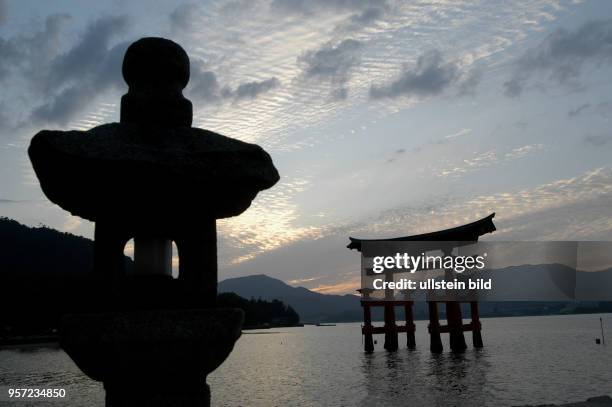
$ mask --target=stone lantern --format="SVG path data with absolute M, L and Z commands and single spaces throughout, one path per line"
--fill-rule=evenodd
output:
M 205 377 L 225 360 L 240 335 L 243 316 L 241 310 L 215 308 L 217 278 L 216 219 L 239 215 L 248 208 L 258 192 L 274 185 L 280 179 L 270 157 L 262 148 L 192 126 L 192 103 L 181 94 L 189 79 L 189 57 L 178 44 L 164 38 L 143 38 L 133 43 L 125 54 L 122 71 L 130 90 L 122 97 L 120 122 L 104 124 L 86 131 L 40 131 L 31 141 L 29 155 L 43 191 L 50 200 L 75 215 L 95 222 L 94 265 L 95 280 L 92 284 L 92 302 L 87 312 L 64 316 L 61 328 L 61 346 L 87 375 L 105 384 L 107 406 L 128 405 L 208 405 L 210 396 Z M 134 268 L 126 272 L 123 247 L 133 237 L 134 241 Z M 171 278 L 172 240 L 177 244 L 179 261 L 178 279 Z

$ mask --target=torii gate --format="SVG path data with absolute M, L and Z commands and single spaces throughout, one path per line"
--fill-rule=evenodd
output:
M 395 351 L 398 347 L 398 332 L 407 332 L 407 346 L 410 350 L 416 347 L 414 334 L 415 328 L 412 307 L 414 302 L 410 300 L 376 300 L 369 297 L 373 289 L 359 289 L 364 315 L 364 324 L 362 328 L 362 333 L 365 337 L 364 347 L 366 352 L 373 352 L 374 347 L 372 334 L 385 333 L 385 339 L 384 348 L 390 351 Z M 470 301 L 471 313 L 471 322 L 463 325 L 460 302 L 456 301 L 446 301 L 446 311 L 447 325 L 440 325 L 437 301 L 428 301 L 429 316 L 430 350 L 435 353 L 442 352 L 443 348 L 440 333 L 450 333 L 450 349 L 455 352 L 463 352 L 467 347 L 463 332 L 472 331 L 473 347 L 478 348 L 483 346 L 477 301 Z M 492 213 L 486 217 L 471 223 L 452 228 L 424 234 L 385 239 L 358 239 L 349 237 L 350 242 L 347 248 L 361 251 L 363 242 L 385 241 L 408 242 L 477 242 L 480 236 L 494 232 L 496 228 L 492 220 L 496 213 Z M 371 307 L 384 307 L 384 326 L 378 327 L 372 326 L 371 315 Z M 405 310 L 405 326 L 396 325 L 395 306 L 403 306 Z

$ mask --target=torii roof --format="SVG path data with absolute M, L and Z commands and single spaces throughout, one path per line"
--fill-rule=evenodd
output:
M 492 220 L 496 213 L 493 213 L 481 219 L 468 224 L 463 225 L 452 228 L 423 234 L 400 237 L 383 239 L 360 239 L 349 237 L 350 241 L 346 248 L 361 250 L 362 242 L 383 241 L 474 241 L 478 241 L 479 237 L 485 234 L 494 232 L 496 228 Z

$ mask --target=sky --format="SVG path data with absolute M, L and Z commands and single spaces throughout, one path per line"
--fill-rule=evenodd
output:
M 43 225 L 92 238 L 94 224 L 72 215 L 45 199 L 26 154 L 30 138 L 41 129 L 87 129 L 118 119 L 120 97 L 128 90 L 119 73 L 123 54 L 130 43 L 146 35 L 170 38 L 184 46 L 191 59 L 191 79 L 184 93 L 194 103 L 194 125 L 261 146 L 270 153 L 282 177 L 276 186 L 259 194 L 250 209 L 238 217 L 218 221 L 219 279 L 262 273 L 324 293 L 352 293 L 360 284 L 359 253 L 346 249 L 349 237 L 393 237 L 421 233 L 460 225 L 496 212 L 496 230 L 487 240 L 612 240 L 612 3 L 606 0 L 568 1 L 352 0 L 146 1 L 109 1 L 105 2 L 0 0 L 0 214 L 32 226 Z

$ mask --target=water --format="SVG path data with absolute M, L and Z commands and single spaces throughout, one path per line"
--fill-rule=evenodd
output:
M 413 405 L 468 406 L 539 404 L 578 401 L 597 395 L 612 394 L 612 314 L 602 314 L 609 345 L 596 345 L 594 339 L 600 336 L 599 315 L 584 315 L 482 319 L 485 348 L 476 351 L 470 347 L 463 355 L 454 355 L 446 351 L 448 338 L 444 337 L 445 352 L 440 355 L 429 354 L 426 321 L 417 321 L 417 351 L 405 350 L 405 336 L 400 334 L 401 349 L 397 352 L 389 353 L 382 349 L 383 336 L 377 336 L 376 353 L 369 355 L 363 353 L 359 324 L 340 324 L 334 327 L 309 327 L 254 331 L 242 336 L 228 360 L 208 378 L 212 391 L 212 405 L 227 406 L 384 406 Z M 102 406 L 104 399 L 103 387 L 83 375 L 64 352 L 57 348 L 30 347 L 21 349 L 7 349 L 0 351 L 0 387 L 4 393 L 0 398 L 0 405 L 7 405 L 6 387 L 64 387 L 69 397 L 60 405 L 79 406 Z M 54 405 L 35 401 L 34 406 Z M 27 406 L 26 402 L 20 401 L 14 405 Z M 465 333 L 469 343 L 471 336 Z

